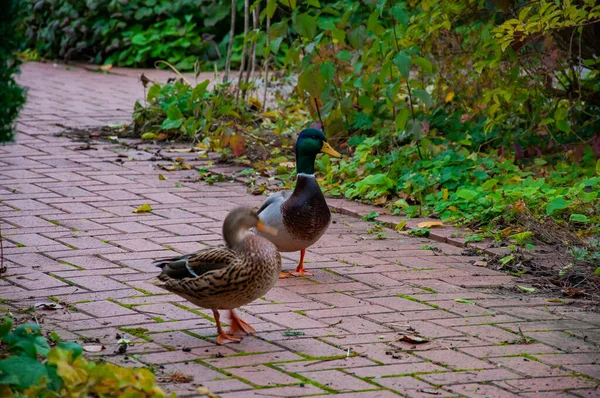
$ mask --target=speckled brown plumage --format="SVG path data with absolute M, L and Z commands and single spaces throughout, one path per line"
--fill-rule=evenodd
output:
M 223 340 L 238 341 L 236 337 L 227 335 L 222 331 L 217 310 L 231 310 L 232 329 L 248 333 L 252 328 L 236 316 L 233 309 L 249 303 L 264 295 L 275 285 L 281 270 L 281 256 L 275 245 L 264 238 L 251 233 L 249 229 L 254 227 L 267 230 L 259 221 L 257 213 L 249 208 L 238 208 L 231 211 L 224 222 L 223 233 L 227 247 L 208 248 L 195 253 L 171 258 L 157 260 L 153 262 L 163 271 L 152 283 L 180 296 L 201 307 L 214 310 L 219 335 L 218 342 Z

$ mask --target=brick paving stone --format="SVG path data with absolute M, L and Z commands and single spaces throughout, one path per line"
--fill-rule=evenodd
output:
M 263 389 L 248 391 L 243 391 L 220 394 L 220 398 L 264 398 L 266 393 L 270 397 L 283 397 L 281 398 L 290 397 L 313 396 L 324 392 L 323 390 L 309 384 L 306 384 L 302 386 L 293 386 Z
M 565 365 L 588 364 L 596 364 L 600 363 L 600 356 L 596 353 L 578 353 L 576 354 L 557 354 L 539 355 L 535 355 L 536 358 L 545 363 L 553 365 Z
M 302 354 L 311 357 L 318 357 L 341 356 L 346 354 L 346 351 L 340 349 L 315 339 L 295 339 L 297 340 L 281 341 L 278 344 L 293 352 Z
M 498 386 L 517 392 L 535 392 L 570 389 L 587 388 L 592 388 L 597 386 L 597 381 L 592 380 L 580 377 L 545 377 L 543 378 L 530 378 L 526 379 L 501 381 L 495 382 Z
M 208 359 L 205 362 L 216 368 L 225 368 L 256 365 L 260 364 L 284 362 L 303 359 L 302 357 L 287 351 L 280 352 L 259 354 L 236 357 Z
M 569 372 L 562 370 L 557 367 L 553 367 L 530 359 L 525 357 L 510 357 L 508 358 L 505 357 L 501 358 L 491 358 L 490 361 L 510 370 L 529 376 L 537 376 L 541 377 L 546 376 L 561 376 L 568 375 Z
M 302 381 L 272 368 L 262 365 L 257 366 L 253 366 L 230 369 L 228 372 L 235 376 L 246 380 L 255 385 L 262 386 L 269 386 L 293 384 L 298 384 Z
M 344 369 L 348 370 L 353 368 L 367 366 L 373 366 L 375 363 L 363 357 L 348 357 L 346 358 L 329 360 L 311 360 L 290 362 L 272 365 L 276 368 L 279 368 L 289 372 L 295 373 L 320 370 L 337 369 Z
M 112 302 L 106 301 L 96 301 L 94 302 L 77 304 L 77 308 L 81 311 L 83 311 L 95 317 L 99 318 L 115 316 L 128 315 L 135 315 L 136 312 L 119 305 Z
M 397 377 L 383 378 L 375 380 L 376 383 L 405 395 L 418 398 L 435 396 L 436 397 L 443 397 L 456 396 L 456 395 L 435 387 L 434 386 L 409 376 L 405 376 L 403 377 Z
M 382 366 L 373 366 L 358 368 L 347 370 L 350 373 L 362 378 L 374 378 L 383 377 L 404 375 L 421 373 L 442 372 L 447 372 L 447 369 L 430 362 L 412 362 L 413 363 L 386 365 Z M 414 361 L 418 361 L 418 359 L 414 357 Z
M 447 387 L 457 393 L 463 396 L 471 398 L 513 398 L 517 397 L 517 395 L 493 385 L 483 384 L 463 384 L 452 386 Z
M 420 378 L 425 381 L 435 385 L 446 385 L 480 382 L 486 382 L 499 380 L 516 379 L 523 378 L 519 374 L 503 369 L 487 369 L 485 370 L 454 372 L 450 372 L 430 374 L 420 375 Z
M 352 376 L 337 370 L 321 370 L 323 371 L 318 371 L 299 373 L 303 376 L 333 390 L 344 392 L 356 390 L 363 390 L 376 389 L 378 387 Z
M 491 368 L 495 366 L 486 362 L 469 356 L 462 353 L 450 350 L 435 350 L 433 351 L 427 351 L 419 352 L 418 355 L 422 357 L 430 360 L 436 363 L 441 363 L 446 365 L 452 369 L 482 369 Z
M 479 358 L 498 357 L 514 355 L 531 354 L 537 357 L 540 353 L 544 354 L 549 353 L 559 352 L 559 350 L 550 346 L 542 344 L 514 344 L 512 345 L 486 346 L 482 347 L 460 347 L 458 350 Z M 539 357 L 548 358 L 552 358 L 561 355 L 556 355 L 544 355 Z

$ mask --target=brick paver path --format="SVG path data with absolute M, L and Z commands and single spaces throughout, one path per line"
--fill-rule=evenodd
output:
M 240 343 L 217 347 L 211 314 L 144 282 L 158 271 L 150 265 L 150 259 L 219 244 L 221 223 L 229 209 L 239 205 L 258 205 L 264 197 L 249 196 L 243 186 L 232 183 L 207 184 L 188 180 L 198 174 L 193 169 L 166 173 L 167 181 L 159 181 L 154 154 L 107 141 L 92 142 L 92 150 L 81 150 L 82 143 L 53 135 L 66 126 L 102 125 L 128 121 L 134 100 L 144 95 L 134 71 L 118 70 L 109 75 L 45 64 L 26 64 L 19 81 L 30 88 L 29 101 L 20 119 L 17 143 L 0 147 L 0 210 L 7 272 L 0 280 L 0 296 L 11 311 L 54 299 L 71 308 L 52 311 L 39 309 L 30 315 L 65 339 L 101 342 L 107 349 L 94 355 L 128 366 L 152 366 L 169 391 L 192 395 L 201 384 L 222 397 L 274 397 L 323 396 L 379 398 L 396 396 L 545 397 L 600 396 L 599 315 L 573 303 L 509 290 L 516 283 L 511 276 L 471 264 L 474 258 L 461 256 L 461 249 L 447 244 L 407 237 L 390 230 L 385 240 L 368 233 L 369 223 L 353 217 L 336 214 L 329 232 L 307 253 L 307 267 L 315 273 L 313 278 L 281 280 L 265 297 L 243 308 L 243 315 L 259 332 Z M 135 341 L 125 354 L 114 354 L 118 334 Z M 165 379 L 176 370 L 193 377 L 193 381 L 177 384 Z M 418 335 L 431 341 L 421 344 L 402 341 L 402 335 Z M 132 211 L 145 202 L 153 206 L 153 213 L 133 215 Z M 294 267 L 298 258 L 297 252 L 284 255 L 285 269 Z M 360 206 L 333 200 L 331 204 L 351 210 Z M 436 245 L 443 254 L 424 249 L 423 245 Z M 199 160 L 189 160 L 195 167 L 203 163 Z

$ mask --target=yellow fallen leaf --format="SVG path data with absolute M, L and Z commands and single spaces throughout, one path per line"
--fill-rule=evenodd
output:
M 387 196 L 384 196 L 380 197 L 374 201 L 374 204 L 379 205 L 383 205 L 387 200 Z
M 162 181 L 166 180 L 168 179 L 161 174 L 158 174 L 158 179 Z
M 404 230 L 406 226 L 406 221 L 402 221 L 396 225 L 394 229 L 399 232 Z
M 196 144 L 196 147 L 201 149 L 206 150 L 208 149 L 208 145 L 205 144 L 200 142 Z
M 447 188 L 442 188 L 443 196 L 443 200 L 445 201 L 447 200 L 449 196 L 449 192 Z
M 168 152 L 174 153 L 172 152 L 180 153 L 188 153 L 192 152 L 193 149 L 191 148 L 170 148 L 172 149 L 167 149 L 167 153 Z
M 278 165 L 289 168 L 294 168 L 295 166 L 295 162 L 285 161 L 287 162 L 282 162 Z
M 444 224 L 440 221 L 428 221 L 426 222 L 422 222 L 418 224 L 417 223 L 417 227 L 422 228 L 428 228 L 444 226 L 442 225 Z
M 182 163 L 181 166 L 186 169 L 189 170 L 193 169 L 192 168 L 192 166 L 190 164 L 186 163 Z
M 112 64 L 106 64 L 108 65 L 104 65 L 100 66 L 100 70 L 104 71 L 102 72 L 107 72 L 111 70 L 113 66 Z
M 185 160 L 181 157 L 178 157 L 174 160 L 179 163 L 183 163 L 184 161 Z
M 445 102 L 449 102 L 452 101 L 455 95 L 455 93 L 454 92 L 450 92 L 446 95 Z
M 133 213 L 144 213 L 151 212 L 152 210 L 151 206 L 148 204 L 143 204 L 135 210 L 134 209 Z
M 141 140 L 153 140 L 157 138 L 157 135 L 154 133 L 148 132 L 143 134 L 142 134 L 141 138 L 143 139 Z

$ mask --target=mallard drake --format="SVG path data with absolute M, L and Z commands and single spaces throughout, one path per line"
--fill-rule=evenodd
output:
M 213 310 L 218 332 L 217 343 L 233 342 L 241 340 L 233 333 L 240 332 L 247 334 L 254 333 L 255 329 L 238 317 L 234 310 L 259 298 L 269 291 L 275 284 L 281 271 L 281 255 L 272 243 L 260 236 L 253 234 L 249 229 L 254 228 L 268 234 L 277 234 L 276 230 L 265 225 L 260 221 L 256 211 L 245 207 L 239 207 L 230 211 L 223 223 L 223 236 L 227 247 L 208 248 L 194 253 L 176 257 L 155 260 L 153 263 L 163 271 L 151 283 L 178 295 L 198 306 Z M 229 310 L 231 319 L 229 334 L 223 331 L 218 310 Z
M 294 191 L 281 191 L 271 194 L 262 204 L 258 212 L 259 219 L 264 225 L 278 230 L 278 235 L 265 235 L 258 230 L 258 234 L 270 240 L 282 252 L 300 251 L 300 260 L 296 270 L 290 273 L 281 273 L 280 277 L 313 275 L 304 269 L 303 264 L 306 249 L 318 241 L 328 228 L 331 220 L 331 213 L 315 177 L 314 165 L 317 154 L 323 152 L 335 157 L 342 156 L 328 144 L 326 136 L 321 130 L 314 128 L 309 128 L 302 131 L 297 140 L 295 147 L 297 179 Z

